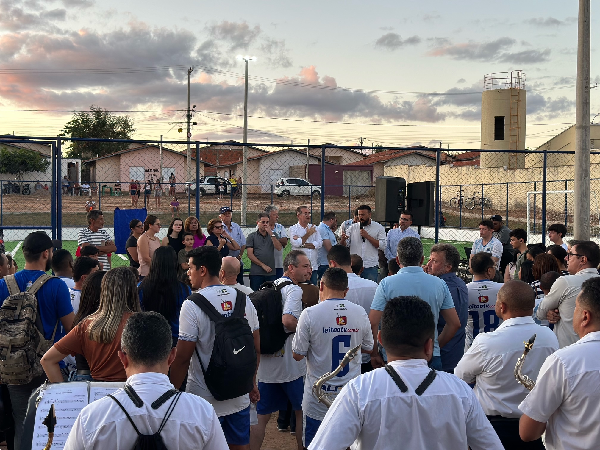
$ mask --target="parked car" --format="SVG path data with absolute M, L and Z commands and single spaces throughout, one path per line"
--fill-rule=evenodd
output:
M 200 178 L 199 188 L 201 196 L 208 195 L 213 195 L 217 193 L 216 185 L 219 185 L 222 190 L 222 194 L 229 194 L 231 189 L 231 183 L 226 179 L 222 177 L 210 176 L 208 177 Z M 190 184 L 190 191 L 191 195 L 195 195 L 196 185 L 195 181 Z
M 287 197 L 291 195 L 309 196 L 320 197 L 321 193 L 320 187 L 316 186 L 301 178 L 280 178 L 275 185 L 274 193 L 281 197 Z

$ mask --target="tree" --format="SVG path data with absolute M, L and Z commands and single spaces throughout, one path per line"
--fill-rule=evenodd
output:
M 2 147 L 0 150 L 0 173 L 7 173 L 15 175 L 18 181 L 21 182 L 25 173 L 32 172 L 45 172 L 50 165 L 50 161 L 40 153 L 36 151 L 24 148 L 10 148 Z
M 133 120 L 128 116 L 119 116 L 111 114 L 108 110 L 92 105 L 89 112 L 76 112 L 71 119 L 65 126 L 61 135 L 76 138 L 124 139 L 131 139 L 132 135 L 135 130 Z M 95 157 L 108 155 L 126 149 L 129 144 L 125 143 L 100 142 L 96 141 L 70 141 L 70 147 L 66 153 L 68 157 L 86 160 Z

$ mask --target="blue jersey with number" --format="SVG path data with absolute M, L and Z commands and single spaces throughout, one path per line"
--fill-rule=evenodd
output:
M 472 282 L 467 284 L 469 301 L 468 308 L 469 317 L 466 328 L 465 352 L 470 347 L 473 340 L 480 332 L 490 332 L 496 330 L 502 321 L 495 313 L 495 306 L 498 291 L 504 284 L 486 280 Z

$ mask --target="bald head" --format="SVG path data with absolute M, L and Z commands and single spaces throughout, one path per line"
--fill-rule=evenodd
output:
M 519 280 L 510 280 L 503 285 L 498 292 L 497 297 L 497 312 L 498 310 L 498 303 L 503 303 L 512 317 L 527 316 L 531 316 L 533 309 L 535 306 L 535 293 L 533 289 L 529 284 Z
M 236 278 L 239 273 L 240 269 L 240 261 L 236 258 L 231 256 L 227 256 L 222 259 L 222 265 L 221 269 L 228 278 L 232 276 Z

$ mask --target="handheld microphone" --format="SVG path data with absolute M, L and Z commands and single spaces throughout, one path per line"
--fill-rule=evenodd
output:
M 364 227 L 362 222 L 358 222 L 360 223 L 360 229 L 362 230 Z M 362 237 L 363 244 L 365 241 L 365 237 Z

